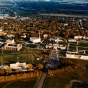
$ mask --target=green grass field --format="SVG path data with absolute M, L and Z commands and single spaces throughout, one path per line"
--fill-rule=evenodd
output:
M 0 83 L 0 88 L 34 88 L 36 83 L 37 79 L 25 79 L 17 81 L 16 81 L 5 83 Z
M 6 54 L 2 55 L 4 56 L 0 56 L 0 64 L 2 61 L 2 57 L 3 59 L 3 64 L 4 64 L 8 63 L 6 64 L 13 63 L 14 63 L 18 61 L 20 62 L 33 63 L 38 64 L 39 63 L 43 63 L 43 60 L 42 59 L 38 61 L 37 60 L 35 55 L 31 54 L 11 54 L 13 55 L 9 54 L 8 55 Z
M 32 62 L 32 59 L 34 62 L 35 58 L 32 54 L 16 54 L 8 55 L 4 54 L 6 55 L 0 56 L 0 59 L 3 58 L 3 63 L 10 63 L 17 62 L 19 59 L 19 62 Z M 0 62 L 1 64 L 1 60 Z

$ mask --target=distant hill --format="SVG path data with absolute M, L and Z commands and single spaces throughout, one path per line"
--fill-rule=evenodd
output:
M 88 3 L 84 3 L 87 2 L 88 2 L 88 0 L 83 0 L 73 2 L 75 1 L 73 0 L 67 0 L 63 0 L 64 2 L 64 3 L 63 4 L 62 0 L 57 0 L 54 1 L 61 1 L 61 3 L 55 2 L 53 2 L 54 0 L 50 0 L 52 2 L 49 2 L 49 0 L 24 0 L 25 1 L 21 0 L 0 0 L 0 13 L 14 13 L 24 15 L 36 14 L 45 13 L 55 13 L 60 14 L 58 13 L 63 14 L 73 14 L 77 15 L 75 14 L 80 15 L 78 14 L 83 15 L 88 15 Z M 82 4 L 80 4 L 75 2 L 80 2 Z M 43 2 L 43 1 L 47 1 L 48 2 Z M 66 2 L 65 4 L 65 1 L 67 1 Z

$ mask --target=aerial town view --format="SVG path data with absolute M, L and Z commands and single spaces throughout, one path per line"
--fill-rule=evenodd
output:
M 88 88 L 88 0 L 82 0 L 78 1 L 72 0 L 0 0 L 0 88 Z

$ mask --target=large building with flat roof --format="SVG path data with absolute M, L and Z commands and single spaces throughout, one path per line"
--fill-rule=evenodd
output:
M 4 48 L 2 49 L 7 50 L 14 51 L 18 51 L 22 49 L 22 44 L 5 44 Z

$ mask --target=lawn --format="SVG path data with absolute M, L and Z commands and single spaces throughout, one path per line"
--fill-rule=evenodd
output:
M 32 59 L 34 62 L 35 58 L 32 54 L 14 54 L 10 55 L 12 54 L 8 55 L 10 54 L 6 55 L 6 54 L 2 56 L 0 56 L 0 59 L 3 58 L 3 63 L 13 63 L 18 61 L 21 62 L 32 62 Z M 1 64 L 1 60 L 0 62 Z
M 26 80 L 12 81 L 14 82 L 4 83 L 0 83 L 0 88 L 34 88 L 37 80 L 35 79 L 24 79 Z
M 42 59 L 38 61 L 37 60 L 35 55 L 33 54 L 29 54 L 31 53 L 27 54 L 7 54 L 9 55 L 5 54 L 2 56 L 0 56 L 0 64 L 2 61 L 4 65 L 5 64 L 8 63 L 6 64 L 13 63 L 14 63 L 18 61 L 21 62 L 32 63 L 39 64 L 37 63 L 42 63 L 44 61 Z M 3 57 L 3 61 L 2 59 Z
M 81 50 L 88 50 L 88 42 L 82 43 L 81 41 L 78 45 L 78 49 Z M 76 50 L 76 48 L 77 44 L 75 43 L 70 43 L 70 47 L 68 48 L 75 50 Z

